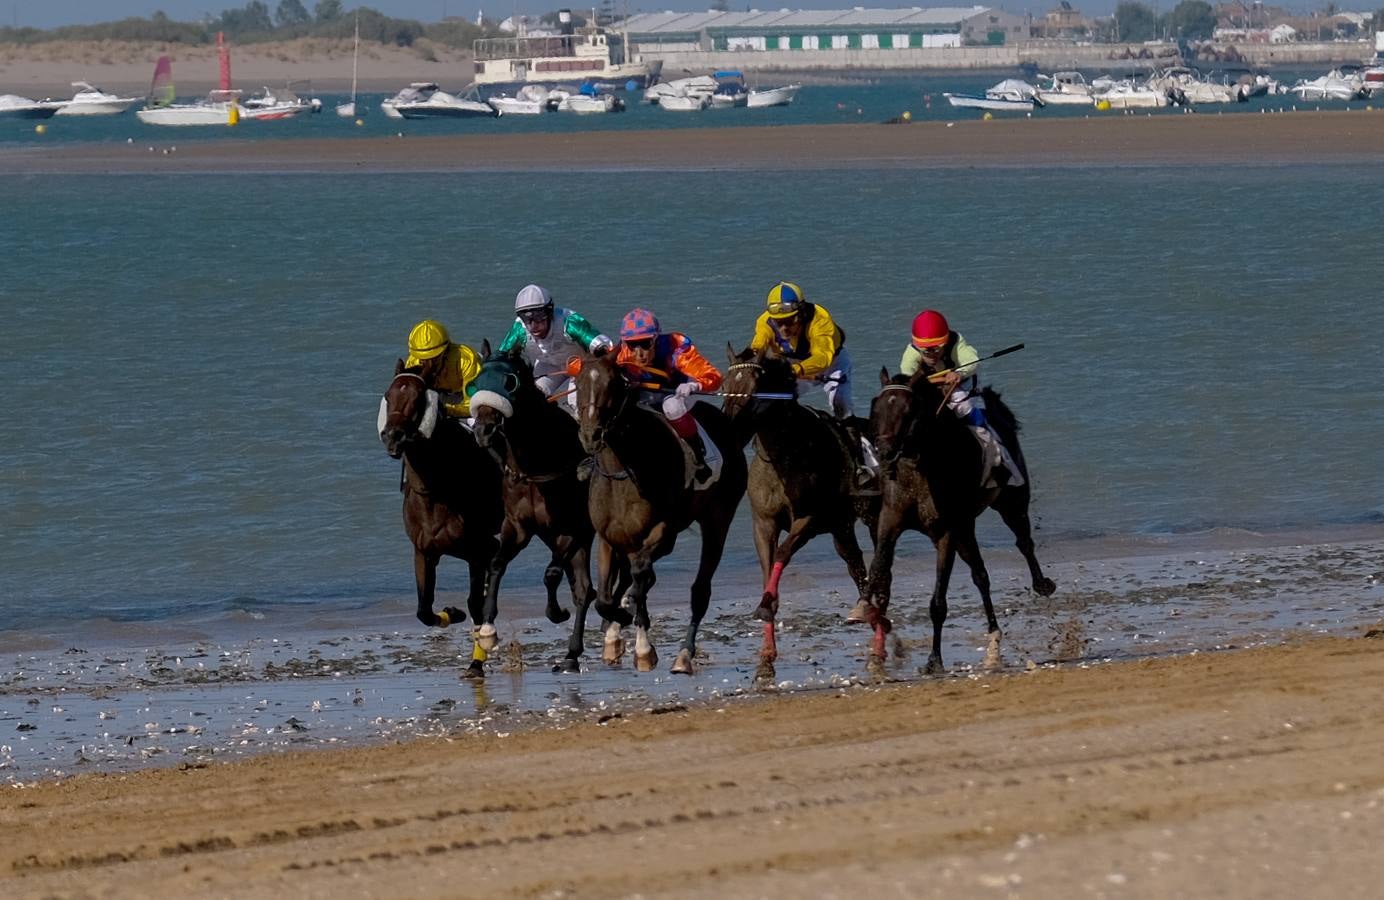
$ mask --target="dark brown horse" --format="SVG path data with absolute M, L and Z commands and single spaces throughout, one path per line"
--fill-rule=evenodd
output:
M 565 571 L 577 612 L 565 660 L 555 670 L 580 671 L 586 615 L 595 594 L 590 575 L 590 553 L 595 533 L 588 514 L 588 482 L 578 479 L 578 467 L 586 458 L 573 417 L 548 399 L 535 385 L 532 370 L 520 355 L 488 356 L 473 386 L 471 405 L 477 441 L 497 458 L 503 474 L 502 487 L 505 516 L 498 552 L 491 566 L 484 622 L 494 622 L 499 586 L 509 563 L 536 535 L 554 554 L 543 578 L 548 594 L 547 617 L 556 624 L 567 620 L 569 613 L 557 604 L 556 590 Z
M 828 413 L 800 405 L 795 399 L 767 399 L 765 394 L 796 398 L 797 380 L 788 360 L 771 348 L 767 353 L 747 349 L 738 353 L 728 346 L 729 365 L 723 387 L 723 408 L 742 437 L 753 434 L 755 453 L 749 465 L 748 492 L 753 520 L 754 540 L 763 575 L 764 593 L 754 616 L 765 623 L 761 660 L 771 664 L 777 655 L 774 623 L 778 612 L 780 576 L 799 548 L 818 535 L 830 533 L 864 604 L 868 594 L 868 574 L 855 532 L 856 521 L 863 518 L 873 535 L 881 501 L 879 495 L 859 496 L 854 488 L 859 449 L 850 445 L 859 439 Z
M 414 565 L 418 599 L 417 616 L 424 625 L 445 627 L 466 620 L 463 611 L 447 606 L 440 614 L 433 611 L 437 567 L 442 555 L 463 559 L 469 566 L 468 609 L 474 621 L 483 620 L 487 572 L 499 546 L 495 535 L 503 521 L 499 469 L 490 454 L 480 448 L 471 432 L 458 420 L 441 413 L 438 393 L 429 389 L 422 376 L 397 361 L 394 378 L 382 399 L 378 424 L 379 436 L 391 458 L 403 458 L 403 516 L 405 530 L 414 547 Z M 484 650 L 476 645 L 469 674 L 481 675 Z
M 691 674 L 698 628 L 709 606 L 712 582 L 737 505 L 746 490 L 746 466 L 729 421 L 721 411 L 705 403 L 694 404 L 692 413 L 724 457 L 719 477 L 702 491 L 690 486 L 690 454 L 660 414 L 639 405 L 639 389 L 629 384 L 611 357 L 586 359 L 576 382 L 581 443 L 593 459 L 589 496 L 589 516 L 598 536 L 597 553 L 598 614 L 613 621 L 606 634 L 605 661 L 617 663 L 624 649 L 617 630 L 630 619 L 616 604 L 614 596 L 620 568 L 615 559 L 627 561 L 632 584 L 627 596 L 635 608 L 637 668 L 646 671 L 657 665 L 657 655 L 648 636 L 647 596 L 656 581 L 653 563 L 673 550 L 678 535 L 694 523 L 700 525 L 701 549 L 698 570 L 691 588 L 691 620 L 672 672 Z
M 946 591 L 956 555 L 968 564 L 984 605 L 989 634 L 987 664 L 999 661 L 1000 631 L 991 600 L 989 579 L 975 535 L 975 520 L 986 507 L 994 507 L 1015 535 L 1017 546 L 1029 564 L 1034 591 L 1047 597 L 1056 589 L 1054 583 L 1043 575 L 1035 554 L 1028 512 L 1030 493 L 1027 468 L 1017 439 L 1018 422 L 998 394 L 986 388 L 984 395 L 988 417 L 1023 474 L 1025 483 L 1017 487 L 982 487 L 983 450 L 968 426 L 944 405 L 944 395 L 925 375 L 890 377 L 887 370 L 881 370 L 881 391 L 871 405 L 871 427 L 886 474 L 882 485 L 883 503 L 876 532 L 876 550 L 870 572 L 870 603 L 865 618 L 875 629 L 872 654 L 881 661 L 885 655 L 885 637 L 891 626 L 887 618 L 895 545 L 902 531 L 909 529 L 926 533 L 937 547 L 936 579 L 929 609 L 934 635 L 926 671 L 942 672 L 941 633 L 948 612 Z

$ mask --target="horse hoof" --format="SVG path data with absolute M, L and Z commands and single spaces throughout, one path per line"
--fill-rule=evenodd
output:
M 1033 587 L 1036 593 L 1045 597 L 1050 596 L 1056 591 L 1056 584 L 1050 579 L 1044 577 L 1035 581 Z
M 625 653 L 625 642 L 622 640 L 607 641 L 604 645 L 602 658 L 604 663 L 611 666 L 619 666 Z
M 651 648 L 647 655 L 640 655 L 636 654 L 635 667 L 638 672 L 651 672 L 656 668 L 658 661 L 657 653 Z
M 488 653 L 493 651 L 498 645 L 498 639 L 497 632 L 493 624 L 486 623 L 477 630 L 476 641 L 480 648 Z
M 773 687 L 777 676 L 776 669 L 772 661 L 762 659 L 756 669 L 754 676 L 754 682 L 756 686 L 763 687 Z
M 580 674 L 581 670 L 579 659 L 569 657 L 555 664 L 552 668 L 553 673 Z
M 555 605 L 548 608 L 545 614 L 549 621 L 554 624 L 561 624 L 569 620 L 571 616 L 570 610 Z
M 670 670 L 674 674 L 682 674 L 691 675 L 694 671 L 691 652 L 683 648 L 679 653 Z
M 462 673 L 462 678 L 466 679 L 483 680 L 485 677 L 483 665 L 479 661 L 473 660 L 468 667 Z
M 924 670 L 924 675 L 940 675 L 945 674 L 945 668 L 942 660 L 938 657 L 930 657 L 928 662 Z
M 864 624 L 869 622 L 871 609 L 871 605 L 862 597 L 855 605 L 846 616 L 846 622 L 849 624 Z
M 777 599 L 772 595 L 766 593 L 753 614 L 753 618 L 762 621 L 771 623 L 775 621 L 777 610 Z

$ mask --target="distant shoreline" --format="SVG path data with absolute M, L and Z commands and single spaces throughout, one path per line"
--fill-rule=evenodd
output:
M 122 174 L 323 172 L 708 170 L 834 168 L 941 168 L 1117 166 L 1209 166 L 1355 164 L 1384 162 L 1384 111 L 1308 111 L 1274 114 L 1130 116 L 1096 112 L 1090 118 L 981 120 L 903 124 L 813 125 L 634 131 L 307 139 L 287 141 L 216 141 L 183 143 L 175 153 L 150 154 L 147 149 L 176 142 L 177 129 L 167 129 L 136 144 L 96 144 L 25 148 L 0 152 L 0 174 Z

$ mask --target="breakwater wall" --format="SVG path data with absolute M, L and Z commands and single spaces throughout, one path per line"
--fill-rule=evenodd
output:
M 1144 69 L 1178 62 L 1175 45 L 1113 44 L 1076 44 L 1053 41 L 1034 42 L 1003 46 L 939 48 L 736 51 L 660 50 L 655 45 L 638 48 L 647 59 L 662 59 L 665 79 L 680 77 L 684 70 L 692 73 L 728 69 L 768 72 L 830 73 L 854 70 L 873 72 L 920 70 L 963 70 L 1012 69 L 1029 63 L 1046 72 L 1065 69 L 1106 70 Z M 1325 65 L 1362 62 L 1374 55 L 1371 41 L 1311 43 L 1225 45 L 1211 48 L 1215 57 L 1188 60 L 1204 68 L 1216 67 L 1222 60 L 1239 58 L 1246 64 L 1260 67 Z

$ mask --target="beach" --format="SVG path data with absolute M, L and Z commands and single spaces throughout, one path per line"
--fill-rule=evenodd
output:
M 858 685 L 781 698 L 760 697 L 695 707 L 670 704 L 578 723 L 562 730 L 428 739 L 374 748 L 262 756 L 246 762 L 47 782 L 3 793 L 0 889 L 9 897 L 156 896 L 444 897 L 799 896 L 1302 896 L 1372 897 L 1384 872 L 1384 778 L 1373 750 L 1384 738 L 1377 707 L 1384 631 L 1362 628 L 1350 636 L 1295 640 L 1284 646 L 896 685 Z
M 0 154 L 0 171 L 16 174 L 81 173 L 468 172 L 543 170 L 571 171 L 804 170 L 841 168 L 1104 167 L 1129 166 L 1187 167 L 1322 164 L 1365 164 L 1384 160 L 1384 110 L 1317 111 L 1304 107 L 1301 111 L 1266 114 L 1129 116 L 1106 111 L 1086 118 L 931 121 L 899 125 L 861 124 L 670 130 L 428 136 L 411 133 L 378 137 L 274 141 L 178 141 L 177 129 L 168 129 L 122 145 L 101 144 L 15 149 Z

